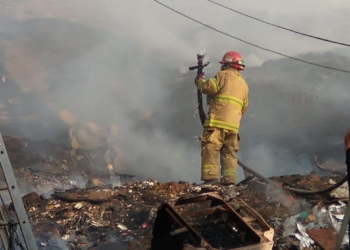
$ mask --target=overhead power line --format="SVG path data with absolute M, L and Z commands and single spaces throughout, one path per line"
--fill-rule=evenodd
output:
M 278 25 L 262 20 L 239 11 L 211 0 L 206 0 L 208 1 L 219 6 L 234 12 L 241 15 L 245 16 L 252 19 L 269 25 L 285 30 L 298 34 L 304 36 L 312 38 L 326 42 L 332 43 L 344 46 L 350 47 L 350 44 L 339 42 L 324 38 L 316 36 L 311 35 L 297 31 L 291 29 Z
M 240 38 L 236 37 L 224 32 L 217 29 L 199 21 L 180 12 L 162 3 L 157 0 L 152 0 L 159 4 L 168 9 L 184 17 L 204 26 L 210 29 L 227 36 L 247 44 L 260 49 L 266 51 L 294 60 L 308 64 L 324 68 L 342 72 L 346 73 L 350 73 L 350 71 L 336 68 L 323 65 L 311 62 L 294 57 L 285 54 L 269 49 L 265 48 L 250 42 L 244 40 Z

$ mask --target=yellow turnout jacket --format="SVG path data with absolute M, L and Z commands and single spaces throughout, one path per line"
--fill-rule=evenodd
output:
M 204 124 L 204 127 L 216 127 L 234 131 L 234 132 L 238 133 L 241 119 L 248 106 L 248 95 L 249 89 L 247 84 L 237 69 L 229 68 L 219 72 L 215 77 L 208 80 L 201 79 L 196 82 L 197 87 L 204 93 L 208 95 L 209 110 L 207 119 Z

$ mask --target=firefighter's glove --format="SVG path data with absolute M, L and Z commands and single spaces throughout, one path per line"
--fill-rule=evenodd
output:
M 200 81 L 204 80 L 204 73 L 200 73 L 202 74 L 196 76 L 195 80 L 195 84 L 198 85 L 198 81 Z

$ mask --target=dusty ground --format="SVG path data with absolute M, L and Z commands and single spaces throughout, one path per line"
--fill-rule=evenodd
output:
M 122 175 L 108 175 L 107 170 L 99 171 L 93 170 L 89 161 L 82 155 L 72 155 L 67 147 L 47 141 L 28 141 L 12 136 L 4 136 L 4 141 L 19 185 L 24 194 L 36 191 L 27 196 L 24 201 L 30 219 L 33 223 L 34 231 L 41 249 L 123 249 L 149 249 L 152 236 L 152 227 L 158 206 L 167 200 L 184 196 L 196 195 L 200 192 L 206 191 L 195 185 L 184 182 L 178 182 L 158 183 L 152 180 L 139 182 Z M 298 197 L 280 189 L 272 188 L 256 179 L 244 181 L 237 186 L 233 193 L 259 212 L 262 216 L 275 230 L 275 249 L 291 249 L 299 244 L 298 240 L 291 237 L 283 238 L 283 223 L 287 217 L 305 211 L 310 212 L 314 204 L 332 202 L 331 198 L 327 196 Z M 271 178 L 277 182 L 290 184 L 294 187 L 313 190 L 328 187 L 330 177 L 319 177 L 315 172 L 307 176 L 284 176 Z M 214 190 L 229 200 L 219 188 Z M 49 191 L 56 190 L 51 199 Z M 332 177 L 335 181 L 340 178 Z

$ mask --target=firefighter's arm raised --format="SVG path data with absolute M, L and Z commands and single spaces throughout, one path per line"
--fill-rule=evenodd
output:
M 217 75 L 213 78 L 208 79 L 210 80 L 206 80 L 201 77 L 196 80 L 196 84 L 197 88 L 203 92 L 205 94 L 209 95 L 213 95 L 217 93 L 220 87 L 219 81 L 218 79 L 218 75 Z

